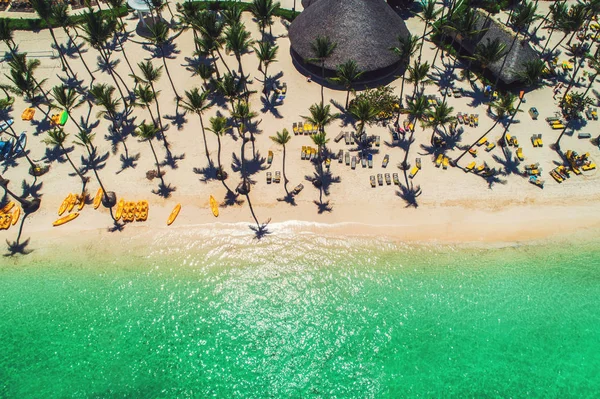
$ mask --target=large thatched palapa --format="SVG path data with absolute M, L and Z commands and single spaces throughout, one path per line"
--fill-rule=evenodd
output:
M 472 40 L 457 38 L 457 40 L 465 50 L 472 54 L 475 52 L 477 45 L 493 41 L 497 39 L 506 45 L 506 51 L 510 50 L 505 57 L 496 62 L 491 64 L 488 68 L 495 76 L 499 76 L 500 80 L 507 84 L 513 83 L 520 80 L 520 75 L 525 69 L 524 64 L 529 61 L 539 58 L 541 56 L 522 37 L 516 40 L 511 50 L 511 47 L 515 38 L 515 33 L 491 17 L 487 18 L 484 13 L 477 11 L 479 17 L 476 24 L 476 29 L 484 31 Z
M 307 61 L 315 56 L 312 50 L 311 45 L 318 36 L 328 37 L 331 41 L 337 43 L 337 47 L 331 57 L 326 60 L 325 68 L 330 71 L 335 70 L 338 65 L 353 59 L 358 65 L 360 69 L 368 73 L 369 78 L 386 75 L 397 68 L 400 60 L 388 49 L 398 45 L 397 39 L 399 35 L 408 36 L 408 30 L 404 22 L 384 0 L 306 0 L 307 7 L 292 23 L 289 30 L 289 37 L 291 42 L 292 54 L 300 64 L 314 72 L 319 71 L 314 67 L 320 67 L 319 63 Z

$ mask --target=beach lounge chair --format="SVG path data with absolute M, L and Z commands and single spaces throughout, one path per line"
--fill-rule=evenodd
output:
M 462 88 L 455 88 L 451 91 L 453 91 L 454 97 L 459 98 L 461 98 L 463 94 Z
M 591 112 L 592 116 L 593 121 L 594 120 L 598 120 L 597 108 L 592 108 Z
M 304 187 L 302 183 L 300 183 L 293 189 L 292 193 L 295 195 L 299 194 L 303 189 Z
M 306 122 L 303 125 L 303 130 L 305 135 L 310 134 L 312 130 L 312 125 L 310 123 Z
M 517 147 L 516 155 L 519 160 L 522 161 L 524 160 L 524 157 L 523 152 L 521 147 L 519 147 L 518 149 Z
M 21 116 L 22 120 L 25 121 L 30 121 L 32 120 L 36 110 L 33 108 L 26 108 L 23 112 Z
M 399 185 L 399 180 L 398 173 L 393 173 L 392 175 L 393 181 L 395 185 Z
M 471 148 L 467 151 L 474 157 L 477 157 L 477 149 L 475 148 Z
M 442 163 L 442 165 L 443 169 L 447 169 L 449 164 L 449 159 L 448 157 L 444 157 Z
M 350 132 L 345 132 L 344 139 L 345 137 L 345 143 L 346 145 L 350 145 Z
M 486 147 L 486 149 L 485 147 L 486 152 L 490 152 L 492 150 L 496 147 L 496 143 L 494 142 L 489 142 Z
M 564 129 L 565 126 L 561 123 L 556 123 L 558 124 L 552 124 L 552 129 L 557 130 Z
M 464 123 L 463 114 L 460 112 L 458 112 L 457 115 L 457 119 L 460 124 L 463 124 Z
M 377 179 L 379 186 L 382 186 L 383 184 L 383 177 L 381 173 L 377 174 Z
M 268 165 L 271 165 L 273 160 L 273 153 L 270 149 L 268 152 L 268 156 L 267 161 Z
M 589 108 L 585 110 L 585 115 L 588 120 L 592 120 L 592 115 L 591 108 Z
M 356 156 L 352 156 L 351 165 L 351 169 L 355 170 L 356 166 L 357 161 Z
M 482 138 L 477 142 L 477 146 L 481 146 L 487 143 L 487 139 L 488 138 L 484 137 Z
M 506 144 L 507 146 L 511 146 L 512 144 L 512 136 L 508 133 L 506 133 L 505 138 Z
M 542 134 L 538 134 L 537 142 L 537 146 L 539 147 L 543 147 L 543 145 Z
M 537 147 L 538 146 L 537 139 L 537 134 L 533 134 L 531 137 L 531 140 L 533 147 Z
M 484 162 L 476 168 L 476 173 L 479 173 L 487 169 L 488 168 L 486 163 Z
M 350 145 L 354 145 L 355 143 L 355 134 L 354 132 L 350 132 Z
M 293 129 L 294 135 L 298 135 L 298 126 L 297 122 L 293 122 Z
M 560 117 L 558 116 L 551 116 L 544 119 L 550 124 L 554 124 L 552 123 L 560 122 Z
M 350 155 L 348 151 L 346 151 L 345 156 L 345 162 L 346 166 L 350 165 Z
M 340 149 L 337 155 L 338 163 L 343 163 L 343 150 Z
M 439 154 L 435 161 L 435 166 L 439 168 L 440 167 L 444 157 L 443 154 Z
M 389 173 L 385 173 L 384 178 L 385 176 L 385 180 L 387 185 L 391 185 L 391 177 Z
M 368 166 L 369 168 L 373 168 L 373 156 L 374 155 L 370 154 L 368 156 Z
M 421 169 L 422 165 L 421 160 L 421 158 L 417 158 L 415 159 L 415 163 L 417 167 L 417 168 Z
M 552 171 L 550 171 L 550 175 L 559 183 L 562 183 L 564 179 L 554 170 Z
M 478 114 L 474 114 L 473 117 L 473 123 L 474 127 L 477 127 L 478 125 L 479 120 L 479 116 Z
M 342 140 L 343 137 L 344 139 L 344 133 L 343 131 L 341 132 L 335 137 L 334 141 L 337 143 Z
M 545 181 L 536 176 L 530 176 L 529 178 L 529 182 L 543 189 Z
M 389 156 L 390 155 L 386 154 L 383 159 L 382 163 L 382 167 L 385 168 L 386 168 L 389 162 Z
M 414 177 L 418 172 L 420 169 L 416 166 L 414 166 L 411 170 L 409 174 L 410 179 L 411 178 L 415 178 Z
M 378 135 L 376 136 L 375 137 L 375 143 L 376 147 L 380 147 L 380 136 Z
M 306 146 L 302 146 L 301 153 L 301 160 L 304 160 L 306 155 Z
M 534 120 L 537 120 L 539 116 L 539 112 L 538 111 L 535 107 L 531 107 L 528 112 L 529 112 L 530 117 Z
M 519 143 L 517 138 L 518 137 L 514 136 L 512 138 L 512 144 L 514 147 L 518 147 Z
M 303 128 L 303 124 L 302 122 L 298 122 L 297 127 L 299 136 L 300 134 L 301 136 L 304 132 Z
M 371 175 L 370 178 L 370 183 L 373 188 L 376 187 L 376 180 L 374 175 Z
M 464 171 L 465 171 L 465 173 L 471 172 L 474 168 L 476 164 L 475 160 L 474 162 L 473 160 L 471 163 L 467 165 Z
M 587 163 L 589 164 L 585 164 L 582 166 L 582 170 L 584 171 L 588 171 L 593 170 L 596 168 L 596 164 L 592 162 Z
M 281 179 L 281 172 L 279 171 L 275 171 L 274 183 L 280 183 Z
M 589 139 L 591 138 L 591 134 L 589 133 L 578 133 L 578 138 L 581 139 Z
M 524 166 L 525 170 L 528 171 L 526 170 L 538 169 L 539 165 L 539 163 L 534 163 L 536 164 L 529 164 Z
M 272 180 L 272 174 L 271 172 L 267 172 L 266 175 L 266 180 L 267 184 L 271 184 Z
M 363 168 L 366 168 L 367 166 L 367 158 L 363 156 L 361 158 L 361 164 Z

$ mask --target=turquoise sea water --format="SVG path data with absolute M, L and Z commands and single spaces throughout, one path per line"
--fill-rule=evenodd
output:
M 396 398 L 405 397 L 512 398 L 598 398 L 600 387 L 600 251 L 592 245 L 570 246 L 527 246 L 491 249 L 396 245 L 381 241 L 345 240 L 306 235 L 292 239 L 273 236 L 259 242 L 247 240 L 192 245 L 181 251 L 149 251 L 139 256 L 86 261 L 0 263 L 0 397 L 5 398 Z

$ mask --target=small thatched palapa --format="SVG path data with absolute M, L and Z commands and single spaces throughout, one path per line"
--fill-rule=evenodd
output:
M 395 67 L 399 62 L 399 58 L 388 49 L 398 45 L 397 39 L 399 35 L 405 36 L 409 33 L 404 22 L 384 0 L 306 0 L 308 7 L 292 22 L 289 32 L 292 50 L 302 63 L 314 57 L 311 45 L 318 36 L 328 37 L 331 41 L 337 43 L 337 47 L 331 57 L 326 60 L 325 68 L 329 70 L 335 70 L 338 65 L 350 60 L 354 60 L 362 71 L 371 72 Z M 320 66 L 317 61 L 312 64 Z
M 506 51 L 510 51 L 507 55 L 498 61 L 491 64 L 488 68 L 494 75 L 499 77 L 504 83 L 509 84 L 519 80 L 521 74 L 525 69 L 524 64 L 529 61 L 539 58 L 540 56 L 529 44 L 526 40 L 520 38 L 515 41 L 514 45 L 511 49 L 516 34 L 508 28 L 491 17 L 487 19 L 485 14 L 477 10 L 479 17 L 475 29 L 485 31 L 471 40 L 461 40 L 461 36 L 456 38 L 463 48 L 473 55 L 477 45 L 493 41 L 497 39 L 506 45 Z

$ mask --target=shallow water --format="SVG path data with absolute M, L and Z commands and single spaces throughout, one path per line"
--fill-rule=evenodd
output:
M 574 247 L 527 246 L 492 249 L 396 245 L 381 240 L 335 239 L 309 234 L 274 236 L 257 243 L 245 235 L 187 241 L 183 236 L 179 248 L 146 251 L 133 256 L 90 262 L 71 261 L 10 265 L 0 269 L 0 394 L 4 398 L 106 397 L 157 398 L 209 397 L 272 398 L 523 397 L 589 398 L 597 396 L 600 376 L 600 251 L 589 245 Z

